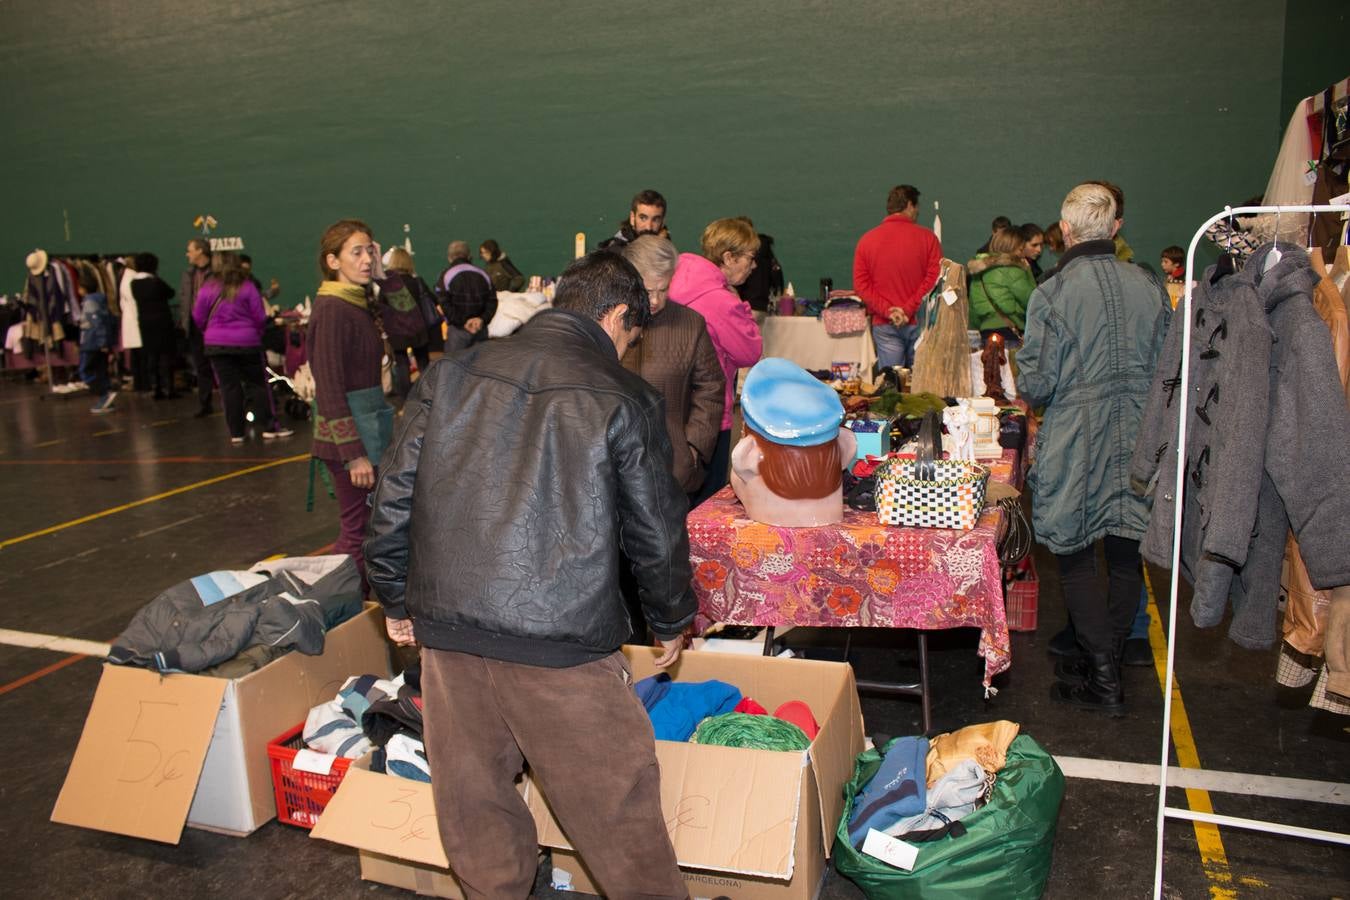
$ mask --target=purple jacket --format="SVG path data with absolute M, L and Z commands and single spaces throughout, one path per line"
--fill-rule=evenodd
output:
M 268 317 L 265 305 L 256 287 L 249 280 L 242 283 L 232 301 L 221 301 L 207 324 L 207 318 L 220 295 L 222 285 L 216 279 L 204 284 L 198 293 L 193 306 L 193 319 L 203 334 L 205 345 L 237 347 L 260 347 L 264 327 Z

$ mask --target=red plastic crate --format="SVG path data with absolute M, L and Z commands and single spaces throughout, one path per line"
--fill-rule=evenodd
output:
M 1028 556 L 1025 571 L 1019 571 L 1016 579 L 1005 584 L 1006 613 L 1007 624 L 1010 631 L 1035 631 L 1037 627 L 1037 613 L 1039 582 L 1034 563 Z
M 339 757 L 334 761 L 330 775 L 320 775 L 293 769 L 293 762 L 298 751 L 304 748 L 301 723 L 270 742 L 267 748 L 275 794 L 278 821 L 310 830 L 334 794 L 353 760 Z

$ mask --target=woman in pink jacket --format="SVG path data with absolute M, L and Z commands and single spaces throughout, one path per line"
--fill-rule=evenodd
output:
M 705 319 L 711 340 L 726 379 L 724 409 L 720 432 L 703 486 L 691 499 L 691 507 L 697 505 L 727 484 L 729 466 L 732 408 L 737 370 L 755 364 L 762 356 L 762 338 L 748 304 L 740 299 L 734 288 L 744 282 L 755 266 L 755 256 L 760 242 L 754 227 L 744 218 L 727 218 L 714 221 L 705 228 L 701 241 L 702 254 L 681 253 L 669 290 L 669 299 L 699 312 Z

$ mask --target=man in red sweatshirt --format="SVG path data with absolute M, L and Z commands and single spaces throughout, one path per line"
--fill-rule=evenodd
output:
M 853 290 L 864 301 L 872 317 L 872 331 L 879 369 L 894 366 L 912 367 L 918 328 L 914 320 L 921 302 L 936 282 L 940 271 L 941 245 L 933 231 L 917 224 L 919 191 L 911 185 L 900 185 L 891 189 L 887 202 L 887 215 L 881 224 L 865 233 L 856 246 L 853 273 Z

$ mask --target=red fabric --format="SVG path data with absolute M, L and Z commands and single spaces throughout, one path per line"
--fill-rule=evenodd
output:
M 793 700 L 780 705 L 774 712 L 774 717 L 797 725 L 806 734 L 809 739 L 814 740 L 819 732 L 819 726 L 810 708 L 803 700 Z
M 865 233 L 859 241 L 855 251 L 852 288 L 871 311 L 873 324 L 890 324 L 889 308 L 900 307 L 912 321 L 923 298 L 936 282 L 940 271 L 941 245 L 933 231 L 913 222 L 904 215 L 897 213 L 886 217 L 881 224 Z
M 752 698 L 748 697 L 743 697 L 741 701 L 734 707 L 733 712 L 755 715 L 767 715 L 767 709 Z

